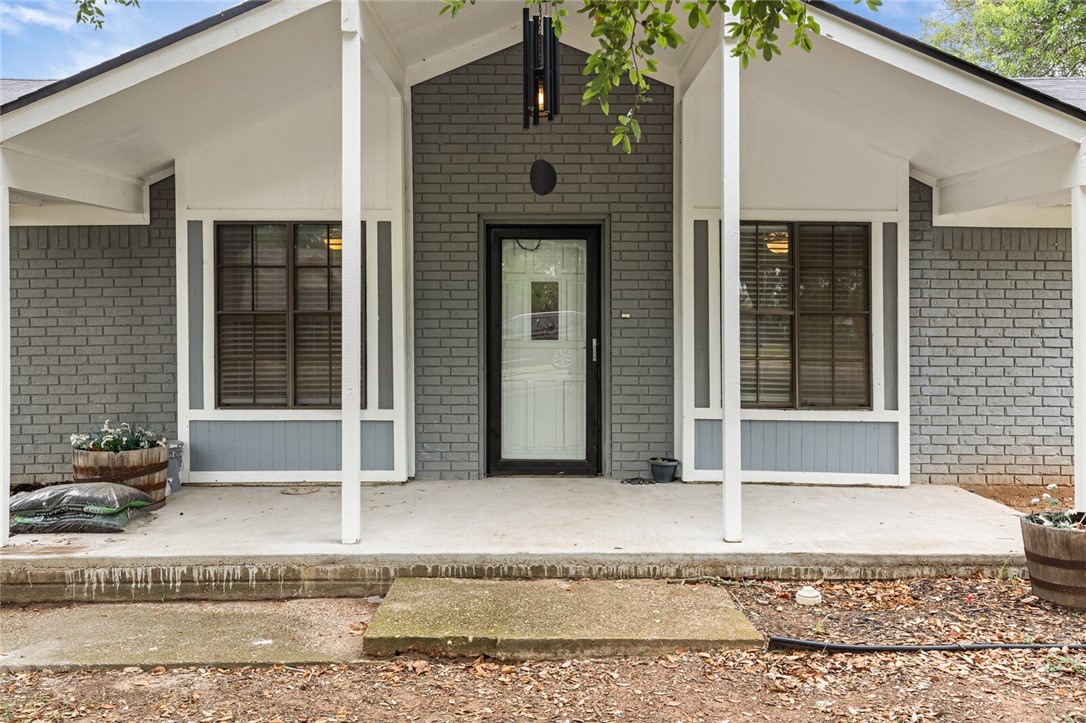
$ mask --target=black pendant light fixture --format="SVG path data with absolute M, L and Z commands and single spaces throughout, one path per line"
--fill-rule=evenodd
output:
M 523 99 L 523 128 L 527 130 L 531 126 L 538 126 L 541 117 L 553 121 L 560 113 L 560 102 L 559 43 L 553 28 L 549 10 L 545 3 L 536 6 L 534 15 L 527 6 L 523 9 L 524 29 L 524 47 L 523 70 L 524 76 Z
M 534 7 L 534 13 L 527 6 L 523 10 L 523 89 L 522 108 L 524 130 L 539 125 L 541 117 L 551 122 L 560 115 L 560 101 L 559 43 L 553 27 L 552 19 L 546 2 Z M 533 191 L 540 196 L 549 194 L 556 185 L 557 175 L 553 166 L 540 155 L 531 166 L 530 180 Z

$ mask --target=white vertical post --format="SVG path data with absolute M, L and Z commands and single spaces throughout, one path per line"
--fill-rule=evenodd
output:
M 1072 270 L 1072 336 L 1073 358 L 1072 378 L 1073 398 L 1073 443 L 1074 507 L 1076 511 L 1086 511 L 1086 186 L 1076 185 L 1071 188 L 1072 231 L 1071 238 Z M 1081 150 L 1078 167 L 1083 170 L 1086 150 Z
M 10 193 L 7 185 L 3 160 L 0 156 L 0 547 L 8 545 L 9 539 L 10 477 L 12 468 L 11 453 L 11 349 L 10 258 L 11 249 L 10 238 Z
M 900 486 L 908 486 L 911 482 L 911 413 L 910 282 L 910 209 L 911 205 L 909 165 L 906 161 L 899 172 L 899 214 L 897 247 L 897 354 L 898 450 L 898 474 Z
M 732 55 L 734 41 L 730 38 L 725 41 L 722 54 L 721 177 L 721 242 L 720 246 L 721 338 L 722 468 L 724 540 L 728 542 L 740 542 L 742 537 L 741 486 L 740 352 L 739 348 L 740 326 L 740 255 L 739 251 L 740 215 L 740 59 Z
M 341 0 L 342 53 L 341 58 L 341 113 L 342 125 L 341 172 L 342 190 L 341 213 L 343 242 L 342 303 L 342 358 L 341 371 L 342 435 L 341 536 L 343 544 L 354 544 L 361 540 L 361 465 L 360 448 L 362 339 L 361 334 L 362 304 L 362 234 L 361 182 L 362 168 L 361 137 L 361 51 L 362 41 L 358 0 Z

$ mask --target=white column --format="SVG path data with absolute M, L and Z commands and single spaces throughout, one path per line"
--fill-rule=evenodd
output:
M 11 251 L 10 236 L 10 190 L 5 184 L 5 175 L 2 156 L 0 158 L 0 547 L 7 545 L 9 540 L 10 475 L 12 468 L 11 455 L 11 354 L 10 255 Z
M 361 335 L 362 301 L 361 115 L 361 48 L 362 44 L 358 0 L 341 0 L 342 59 L 341 66 L 341 109 L 342 127 L 341 170 L 342 192 L 341 212 L 343 237 L 342 308 L 342 378 L 341 383 L 342 431 L 341 539 L 344 544 L 354 544 L 361 540 L 360 425 L 362 339 Z
M 1071 244 L 1072 262 L 1072 335 L 1073 357 L 1072 385 L 1073 389 L 1073 441 L 1074 505 L 1076 511 L 1086 511 L 1086 186 L 1077 185 L 1071 188 L 1072 232 Z M 1083 168 L 1082 155 L 1078 167 Z
M 739 542 L 742 537 L 741 490 L 740 352 L 739 348 L 740 326 L 739 302 L 740 298 L 739 245 L 740 215 L 740 98 L 739 87 L 741 68 L 740 60 L 731 53 L 735 43 L 729 39 L 725 42 L 722 54 L 722 97 L 721 216 L 722 220 L 720 264 L 721 278 L 721 372 L 723 455 L 722 473 L 724 541 Z

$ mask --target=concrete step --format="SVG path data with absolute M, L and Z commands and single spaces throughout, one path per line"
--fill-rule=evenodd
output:
M 677 649 L 707 651 L 729 648 L 761 648 L 764 638 L 743 615 L 726 589 L 705 585 L 676 585 L 657 580 L 522 581 L 416 578 L 396 578 L 363 638 L 363 650 L 368 657 L 416 652 L 439 656 L 488 656 L 501 659 L 530 659 L 667 654 Z

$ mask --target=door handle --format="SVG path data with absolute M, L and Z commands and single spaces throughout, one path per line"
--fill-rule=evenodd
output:
M 597 338 L 592 338 L 592 360 L 594 363 L 598 362 L 598 352 L 599 342 Z

